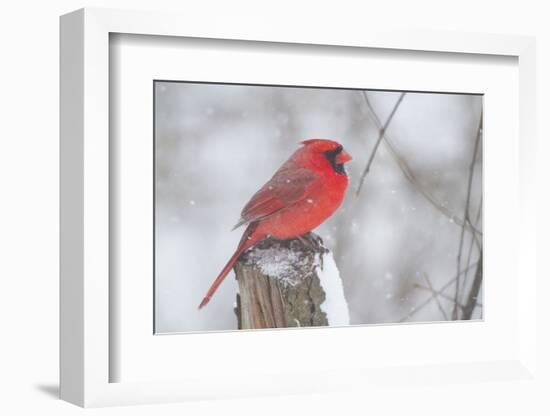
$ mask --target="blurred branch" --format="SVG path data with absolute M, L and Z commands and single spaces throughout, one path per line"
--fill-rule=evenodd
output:
M 479 204 L 476 213 L 476 217 L 474 221 L 474 226 L 478 224 L 481 217 L 482 208 L 483 204 L 483 195 L 481 192 Z M 471 236 L 466 264 L 470 264 L 473 251 L 474 241 L 475 236 L 473 233 Z M 464 297 L 465 289 L 468 277 L 467 273 L 462 280 L 462 286 L 460 292 L 461 294 L 460 299 L 463 301 L 460 303 L 464 303 Z M 478 249 L 481 250 L 480 243 L 478 243 Z
M 380 143 L 382 140 L 388 127 L 391 122 L 401 103 L 407 92 L 403 92 L 399 97 L 394 106 L 384 125 L 380 130 L 378 139 L 371 153 L 366 166 L 360 178 L 358 187 L 356 191 L 356 196 L 360 194 L 365 178 L 369 171 Z
M 418 192 L 441 213 L 458 226 L 464 226 L 465 222 L 435 198 L 420 182 L 404 157 L 400 154 L 395 145 L 384 130 L 382 137 L 390 153 L 395 160 L 404 175 Z M 367 95 L 366 91 L 362 91 L 363 98 L 367 106 L 368 111 L 367 113 L 374 122 L 380 132 L 382 129 L 382 124 L 373 107 Z M 481 235 L 482 233 L 469 223 L 468 227 L 473 234 Z
M 479 293 L 481 287 L 483 271 L 483 263 L 482 250 L 480 253 L 480 258 L 478 262 L 474 279 L 467 300 L 467 302 L 463 310 L 463 314 L 462 319 L 469 320 L 471 319 L 474 309 L 478 305 L 477 301 Z
M 448 320 L 448 317 L 440 301 L 437 293 L 434 289 L 428 276 L 425 272 L 424 275 L 424 279 L 425 279 L 432 294 L 432 298 L 435 299 L 435 300 L 440 311 L 445 319 L 446 320 Z
M 413 285 L 416 288 L 430 292 L 434 295 L 436 295 L 444 299 L 449 301 L 454 302 L 454 297 L 450 296 L 446 294 L 441 291 L 436 291 L 420 284 L 417 283 Z M 481 307 L 483 306 L 480 302 L 476 302 L 475 306 Z M 465 308 L 465 304 L 459 304 L 460 308 L 463 309 Z
M 459 272 L 462 264 L 462 254 L 463 250 L 466 225 L 467 223 L 471 225 L 470 216 L 470 203 L 473 180 L 479 145 L 481 139 L 483 123 L 483 112 L 481 112 L 477 132 L 472 158 L 470 164 L 468 182 L 466 199 L 464 211 L 464 223 L 461 230 L 458 254 L 457 257 L 457 273 Z M 455 296 L 452 317 L 453 320 L 458 319 L 458 311 L 460 284 L 460 274 L 455 283 Z
M 440 289 L 435 292 L 438 294 L 440 294 L 454 283 L 458 277 L 472 268 L 477 265 L 477 262 L 468 266 L 443 285 Z M 416 307 L 411 310 L 405 317 L 401 318 L 398 322 L 404 322 L 422 309 L 427 305 L 434 299 L 431 295 L 430 297 L 425 300 Z

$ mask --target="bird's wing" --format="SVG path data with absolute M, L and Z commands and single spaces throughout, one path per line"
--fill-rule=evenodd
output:
M 319 175 L 308 169 L 293 166 L 289 167 L 284 166 L 275 173 L 275 174 L 259 191 L 254 194 L 250 201 L 246 204 L 241 213 L 241 219 L 234 228 L 269 216 L 307 197 L 309 190 Z

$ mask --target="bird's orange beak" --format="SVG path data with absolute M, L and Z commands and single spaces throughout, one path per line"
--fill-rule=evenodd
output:
M 341 151 L 341 152 L 337 154 L 335 160 L 337 164 L 343 164 L 352 160 L 352 159 L 351 155 L 344 150 Z

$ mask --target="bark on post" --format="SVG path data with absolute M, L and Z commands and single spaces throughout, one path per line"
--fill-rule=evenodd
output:
M 305 237 L 283 241 L 272 239 L 265 239 L 243 255 L 235 265 L 235 272 L 239 287 L 236 312 L 240 329 L 275 328 L 306 326 L 327 326 L 329 322 L 327 315 L 321 306 L 326 301 L 326 293 L 321 284 L 320 275 L 323 269 L 323 261 L 330 252 L 324 246 L 320 237 L 311 233 Z M 347 316 L 347 306 L 343 297 L 343 292 L 340 288 L 343 307 Z

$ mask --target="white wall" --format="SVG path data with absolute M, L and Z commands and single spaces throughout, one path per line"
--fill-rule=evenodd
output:
M 257 15 L 286 25 L 291 20 L 307 29 L 308 22 L 315 21 L 330 25 L 380 25 L 388 28 L 429 27 L 433 29 L 538 35 L 538 86 L 539 178 L 548 177 L 549 143 L 542 137 L 550 137 L 546 114 L 550 114 L 550 34 L 545 1 L 466 0 L 447 2 L 434 0 L 361 2 L 357 1 L 320 2 L 272 1 L 154 1 L 150 0 L 72 1 L 5 1 L 0 12 L 1 94 L 0 101 L 2 134 L 0 156 L 0 174 L 3 196 L 0 215 L 2 282 L 7 283 L 0 292 L 0 314 L 3 328 L 0 346 L 0 413 L 8 415 L 29 414 L 75 414 L 81 410 L 53 399 L 57 387 L 58 309 L 57 259 L 58 193 L 58 15 L 85 6 L 179 10 L 196 14 L 207 26 L 209 13 L 225 14 L 229 20 L 233 14 Z M 466 385 L 436 386 L 432 389 L 400 389 L 394 386 L 374 397 L 367 392 L 341 393 L 319 397 L 304 397 L 260 399 L 133 408 L 105 409 L 96 412 L 102 414 L 147 414 L 152 411 L 162 414 L 233 414 L 293 414 L 306 410 L 323 414 L 359 412 L 363 414 L 500 414 L 549 414 L 548 404 L 543 391 L 535 391 L 527 382 L 520 387 L 502 383 L 483 387 Z M 549 213 L 548 183 L 537 183 L 540 190 L 539 247 L 549 246 Z M 548 331 L 544 334 L 540 324 L 541 351 L 550 351 Z M 549 292 L 548 281 L 543 281 L 539 287 L 540 300 Z M 539 302 L 541 314 L 549 315 L 548 303 Z M 541 356 L 541 360 L 548 376 L 548 357 Z M 545 276 L 550 274 L 546 263 Z

